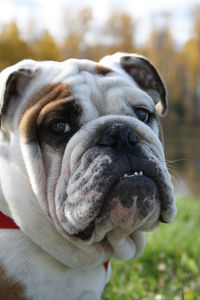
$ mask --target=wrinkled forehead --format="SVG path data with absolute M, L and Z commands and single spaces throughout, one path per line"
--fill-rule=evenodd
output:
M 34 80 L 34 83 L 29 86 L 24 98 L 24 109 L 26 109 L 42 99 L 43 99 L 43 105 L 45 105 L 49 102 L 64 98 L 66 102 L 74 98 L 79 103 L 83 110 L 83 112 L 87 112 L 87 116 L 91 115 L 93 120 L 95 116 L 103 115 L 110 113 L 116 114 L 120 111 L 125 112 L 127 105 L 143 105 L 152 107 L 152 111 L 154 108 L 154 104 L 151 97 L 137 86 L 133 79 L 122 70 L 118 70 L 87 60 L 82 60 L 70 59 L 64 62 L 40 62 L 39 70 L 38 74 Z

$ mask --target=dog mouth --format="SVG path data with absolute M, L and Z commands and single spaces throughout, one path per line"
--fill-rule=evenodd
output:
M 136 171 L 129 170 L 120 175 L 117 180 L 114 181 L 104 198 L 102 206 L 97 216 L 89 223 L 87 227 L 72 236 L 79 238 L 84 241 L 88 241 L 93 236 L 94 241 L 100 241 L 105 240 L 106 234 L 118 228 L 127 235 L 139 228 L 140 230 L 147 231 L 153 228 L 157 222 L 160 213 L 159 190 L 157 185 L 151 177 L 146 176 L 144 171 L 140 169 Z

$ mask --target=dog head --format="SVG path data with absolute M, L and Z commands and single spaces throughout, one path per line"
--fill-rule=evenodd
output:
M 168 223 L 173 220 L 176 210 L 171 179 L 166 166 L 163 148 L 160 140 L 159 115 L 164 115 L 167 110 L 167 98 L 165 86 L 154 66 L 142 56 L 118 53 L 104 58 L 98 63 L 86 60 L 70 59 L 64 62 L 40 62 L 25 60 L 4 70 L 0 75 L 1 111 L 0 178 L 3 196 L 1 209 L 13 217 L 22 230 L 36 243 L 51 255 L 66 265 L 73 266 L 93 265 L 104 261 L 110 256 L 123 259 L 140 256 L 145 246 L 144 232 L 155 228 L 160 221 Z

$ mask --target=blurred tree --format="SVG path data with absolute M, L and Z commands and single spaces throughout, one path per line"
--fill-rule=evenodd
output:
M 48 30 L 44 30 L 44 31 L 41 37 L 34 43 L 33 44 L 34 53 L 33 57 L 36 59 L 43 60 L 60 60 L 61 58 L 61 57 L 58 45 L 57 45 L 52 36 Z
M 72 13 L 70 9 L 66 9 L 64 13 L 64 29 L 65 33 L 64 40 L 61 46 L 61 48 L 62 54 L 64 59 L 73 57 L 74 58 L 87 58 L 86 47 L 87 49 L 87 41 L 88 43 L 87 36 L 90 28 L 90 24 L 92 20 L 92 12 L 90 8 L 84 8 L 79 11 L 75 14 Z
M 130 14 L 123 12 L 121 12 L 113 11 L 110 16 L 105 26 L 104 31 L 105 29 L 105 34 L 108 38 L 109 41 L 112 45 L 112 47 L 117 47 L 119 51 L 133 52 L 134 46 L 134 38 L 136 26 L 136 22 L 135 22 Z
M 200 5 L 196 5 L 196 6 L 193 11 L 193 25 L 194 39 L 196 44 L 195 51 L 196 49 L 195 55 L 196 53 L 196 71 L 197 79 L 195 91 L 195 95 L 194 102 L 195 100 L 197 114 L 196 117 L 199 122 L 200 120 Z
M 196 41 L 199 49 L 200 49 L 200 5 L 196 5 L 193 9 L 192 12 L 193 28 L 193 34 Z
M 186 43 L 183 48 L 181 52 L 182 56 L 182 63 L 185 67 L 185 75 L 186 79 L 184 84 L 187 88 L 185 92 L 185 96 L 187 101 L 187 107 L 188 109 L 187 114 L 187 118 L 190 122 L 194 121 L 196 122 L 200 122 L 200 4 L 192 10 L 192 35 L 190 39 Z
M 1 69 L 9 65 L 13 64 L 22 59 L 30 57 L 32 53 L 30 48 L 27 42 L 26 42 L 21 38 L 19 29 L 15 21 L 12 22 L 3 26 L 2 31 L 0 35 L 0 69 Z
M 129 13 L 123 12 L 113 11 L 109 17 L 104 27 L 104 33 L 105 47 L 107 43 L 107 45 L 109 52 L 121 51 L 128 52 L 134 52 L 135 48 L 135 42 L 134 40 L 136 28 L 136 23 L 135 21 Z

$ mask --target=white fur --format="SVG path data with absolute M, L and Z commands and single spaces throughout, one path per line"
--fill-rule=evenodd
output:
M 21 230 L 4 230 L 6 229 L 0 231 L 0 262 L 6 270 L 6 275 L 16 280 L 26 287 L 25 293 L 26 299 L 42 300 L 46 299 L 51 300 L 69 299 L 70 300 L 99 300 L 104 287 L 110 276 L 110 264 L 106 273 L 103 264 L 93 267 L 85 269 L 72 269 L 60 263 L 47 254 L 26 236 L 25 236 Z M 88 298 L 84 298 L 87 294 Z M 3 296 L 0 291 L 0 296 Z

